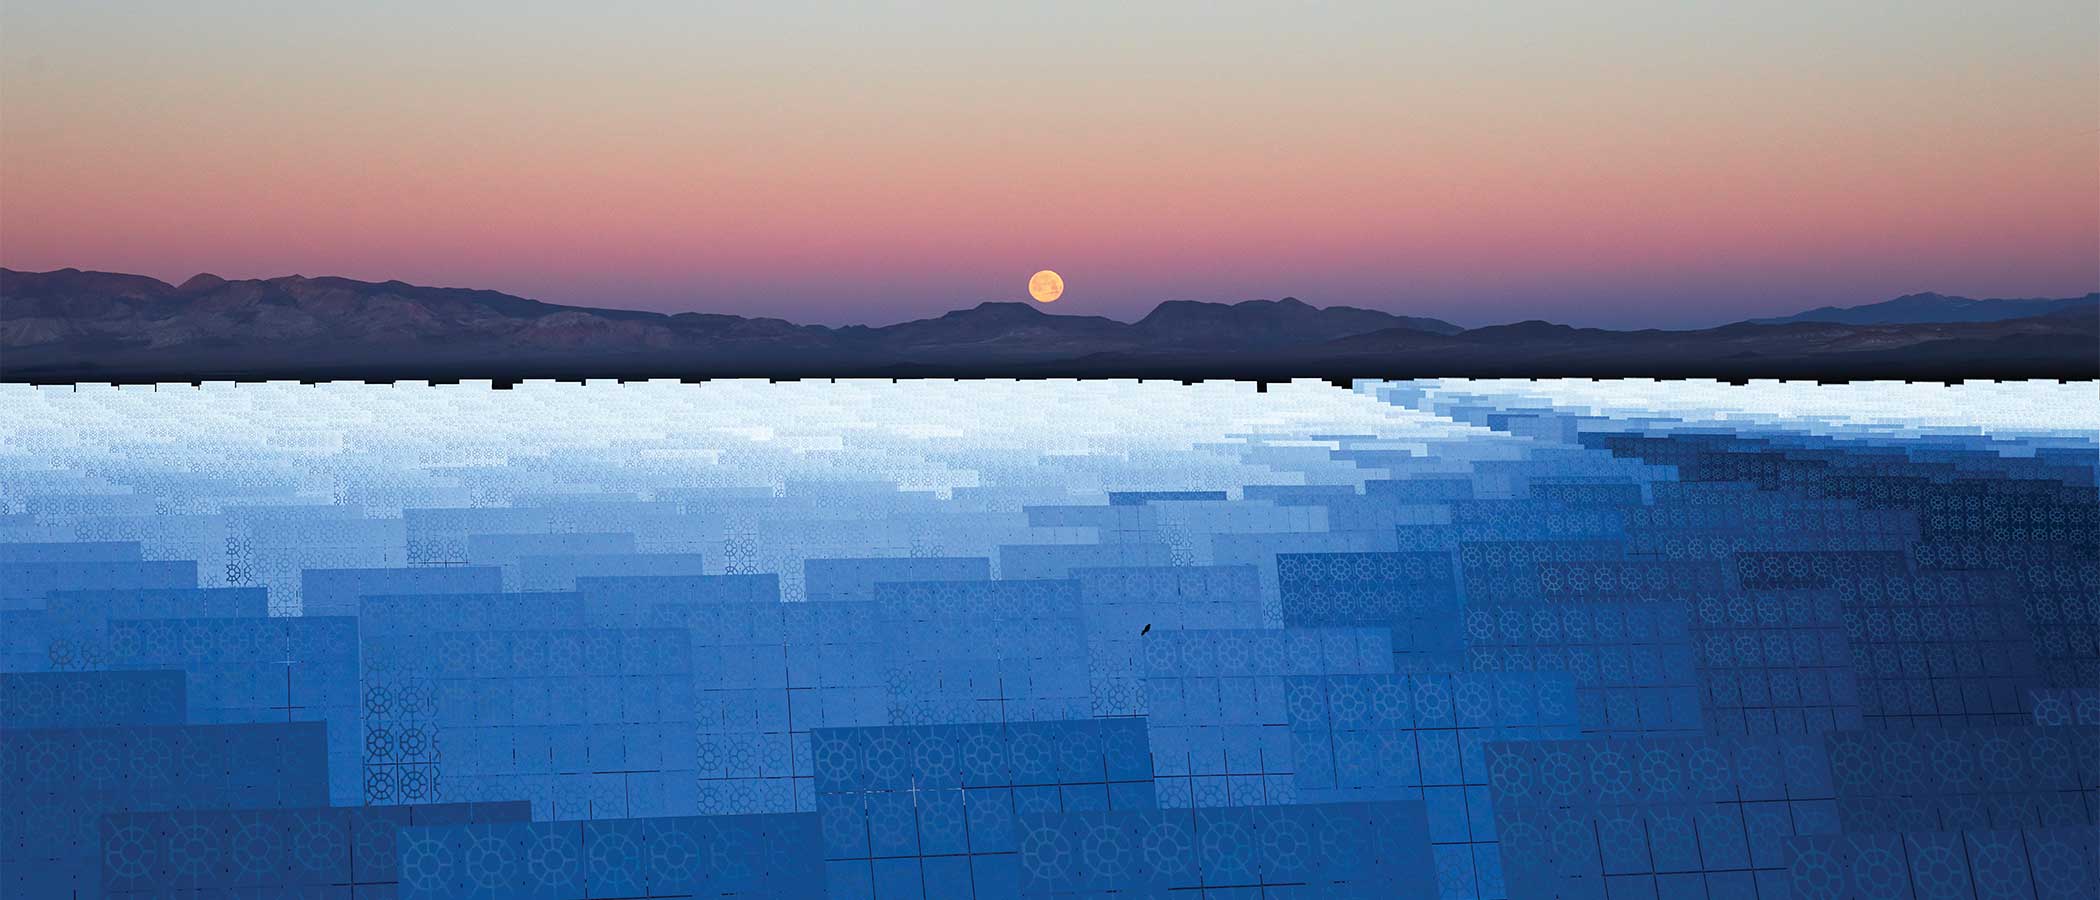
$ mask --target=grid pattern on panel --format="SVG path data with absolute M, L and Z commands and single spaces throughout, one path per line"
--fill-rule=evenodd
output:
M 1073 576 L 1079 583 L 1087 644 L 1090 714 L 1099 717 L 1145 715 L 1149 710 L 1144 688 L 1144 640 L 1150 633 L 1182 630 L 1258 628 L 1262 623 L 1260 573 L 1253 565 L 1074 569 Z
M 1421 804 L 1409 801 L 1257 807 L 1094 812 L 1024 816 L 1017 822 L 1020 878 L 1015 896 L 1034 898 L 1073 897 L 1112 900 L 1126 896 L 1303 897 L 1325 900 L 1368 900 L 1420 894 L 1433 877 Z
M 478 804 L 114 813 L 101 820 L 102 884 L 108 897 L 129 900 L 172 900 L 202 896 L 276 896 L 392 897 L 399 881 L 396 839 L 401 828 L 456 824 L 530 821 L 530 804 L 521 801 Z
M 832 897 L 1005 897 L 1015 895 L 1017 815 L 1156 808 L 1145 726 L 1136 719 L 1083 720 L 975 725 L 901 726 L 815 730 L 811 737 L 827 879 Z
M 39 897 L 96 896 L 100 894 L 99 823 L 105 814 L 173 810 L 217 810 L 324 806 L 329 802 L 328 763 L 323 722 L 263 724 L 148 726 L 0 730 L 0 829 L 0 848 L 9 864 L 0 867 L 0 883 L 8 896 Z
M 814 817 L 806 814 L 660 817 L 579 821 L 543 821 L 403 827 L 398 832 L 399 900 L 607 900 L 681 900 L 698 897 L 743 897 L 812 900 L 825 896 L 818 859 Z
M 1387 629 L 1338 627 L 1243 630 L 1190 630 L 1149 634 L 1145 644 L 1149 714 L 1147 718 L 1161 807 L 1269 805 L 1296 801 L 1296 785 L 1285 683 L 1292 676 L 1391 673 L 1392 659 Z
M 1299 803 L 1375 800 L 1420 800 L 1424 805 L 1441 898 L 1498 898 L 1507 896 L 1495 834 L 1483 747 L 1490 741 L 1563 740 L 1577 737 L 1574 687 L 1565 673 L 1463 673 L 1450 675 L 1410 674 L 1297 677 L 1286 680 Z
M 182 670 L 143 670 L 135 671 L 94 672 L 0 673 L 0 721 L 12 729 L 140 725 L 179 725 L 187 721 L 186 676 Z
M 1780 735 L 1813 735 L 1839 729 L 1856 729 L 1863 725 L 1850 645 L 1844 630 L 1844 615 L 1835 593 L 1828 590 L 1751 591 L 1741 595 L 1703 598 L 1693 606 L 1693 643 L 1697 653 L 1702 709 L 1707 728 L 1715 734 Z
M 884 672 L 887 715 L 890 724 L 977 723 L 1063 720 L 1087 717 L 1090 702 L 1086 675 L 1086 630 L 1082 614 L 1079 582 L 1071 580 L 884 582 L 874 587 L 888 659 Z
M 1288 626 L 1386 626 L 1392 635 L 1396 671 L 1436 671 L 1454 668 L 1462 643 L 1454 620 L 1460 598 L 1452 554 L 1435 552 L 1386 553 L 1278 553 L 1276 563 L 1284 623 Z
M 1477 605 L 1538 603 L 1544 599 L 1539 577 L 1539 564 L 1549 562 L 1604 561 L 1625 559 L 1627 552 L 1621 542 L 1613 540 L 1550 540 L 1526 539 L 1513 534 L 1501 539 L 1479 536 L 1458 542 L 1457 559 L 1466 602 Z
M 704 814 L 781 813 L 812 810 L 807 757 L 807 720 L 797 729 L 790 700 L 790 670 L 784 607 L 778 603 L 657 606 L 659 620 L 687 628 L 692 643 L 697 737 L 697 803 Z
M 2090 828 L 2034 828 L 2009 830 L 1850 833 L 1789 838 L 1789 880 L 1793 896 L 1861 900 L 1889 897 L 1944 898 L 1951 900 L 2080 900 L 2100 895 L 2100 833 Z
M 359 712 L 354 690 L 359 666 L 356 618 L 343 616 L 261 618 L 113 619 L 105 630 L 116 668 L 185 671 L 188 722 L 195 724 L 320 721 L 327 724 L 331 802 L 347 804 L 358 802 Z
M 1469 606 L 1463 611 L 1468 667 L 1476 671 L 1567 672 L 1572 676 L 1582 732 L 1604 736 L 1622 736 L 1702 733 L 1702 721 L 1692 640 L 1683 603 L 1665 601 L 1634 604 L 1613 602 L 1484 606 Z
M 27 663 L 26 670 L 103 670 L 114 661 L 108 643 L 108 622 L 121 619 L 261 618 L 270 614 L 267 594 L 262 588 L 187 588 L 114 591 L 58 591 L 50 593 L 33 623 L 25 621 L 24 636 L 34 631 L 42 638 Z
M 1486 756 L 1503 860 L 1511 897 L 1647 895 L 1701 897 L 1772 895 L 1783 890 L 1788 873 L 1787 838 L 1837 832 L 1839 824 L 1829 762 L 1820 742 L 1777 738 L 1657 738 L 1653 739 L 1490 744 Z
M 2100 825 L 2100 729 L 2080 727 L 2028 727 L 1929 729 L 1908 733 L 1882 731 L 1838 732 L 1825 736 L 1837 791 L 1839 818 L 1847 831 L 1978 831 Z
M 365 643 L 370 659 L 363 693 L 366 719 L 365 800 L 371 804 L 421 798 L 455 800 L 529 799 L 542 818 L 622 818 L 642 814 L 666 815 L 695 812 L 695 721 L 689 632 L 675 628 L 592 628 L 582 600 L 575 594 L 528 594 L 368 598 Z
M 1826 577 L 1843 605 L 1843 620 L 1859 684 L 1863 721 L 1867 727 L 1906 730 L 1916 727 L 2014 725 L 2032 720 L 2028 693 L 2043 684 L 2036 656 L 2036 645 L 2021 599 L 2023 590 L 2007 573 L 1851 571 L 1839 559 L 1825 565 L 1840 570 Z

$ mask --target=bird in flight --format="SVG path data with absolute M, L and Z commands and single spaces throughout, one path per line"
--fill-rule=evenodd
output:
M 1142 636 L 1149 633 L 1151 626 L 1148 622 L 1141 630 L 1140 634 Z

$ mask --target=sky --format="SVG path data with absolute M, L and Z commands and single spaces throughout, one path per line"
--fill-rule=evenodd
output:
M 1304 299 L 1484 324 L 1538 318 L 1595 326 L 1694 326 L 1929 290 L 1982 297 L 2068 296 L 2100 289 L 2100 5 L 2087 0 L 1439 3 L 1062 2 L 1058 3 L 541 3 L 528 0 L 347 4 L 13 0 L 0 5 L 0 265 L 33 271 L 72 266 L 161 277 L 325 275 L 501 290 L 552 302 L 880 325 L 992 300 L 1024 300 L 1031 273 L 1053 267 L 1068 285 L 1053 311 L 1134 319 L 1162 300 Z

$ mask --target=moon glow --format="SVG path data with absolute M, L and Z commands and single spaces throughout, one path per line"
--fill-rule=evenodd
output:
M 1031 297 L 1040 303 L 1050 303 L 1055 301 L 1063 294 L 1064 286 L 1062 278 L 1055 272 L 1047 269 L 1035 273 L 1029 281 L 1028 290 Z

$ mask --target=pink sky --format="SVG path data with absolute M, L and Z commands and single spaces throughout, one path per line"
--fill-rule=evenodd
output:
M 1918 3 L 1884 16 L 1837 16 L 1808 3 L 1703 11 L 1657 4 L 1543 4 L 1524 13 L 1342 5 L 1279 12 L 1217 7 L 1193 18 L 1077 6 L 1061 17 L 955 9 L 694 13 L 675 6 L 510 16 L 489 3 L 352 18 L 305 11 L 138 13 L 87 6 L 0 12 L 0 264 L 25 270 L 71 266 L 181 278 L 328 274 L 498 289 L 555 302 L 763 314 L 820 322 L 888 322 L 991 299 L 1020 299 L 1033 270 L 1056 267 L 1069 281 L 1058 311 L 1134 317 L 1160 300 L 1293 296 L 1482 323 L 1534 317 L 1584 324 L 1693 325 L 1926 290 L 1982 296 L 2059 296 L 2100 289 L 2100 15 L 2087 3 L 2040 3 L 1989 13 L 1964 3 Z

